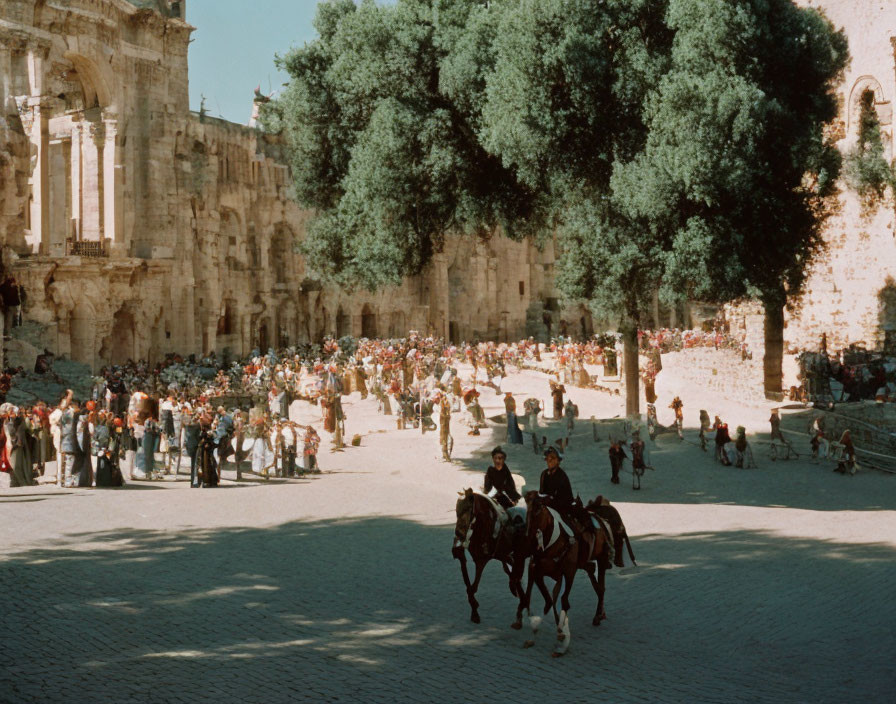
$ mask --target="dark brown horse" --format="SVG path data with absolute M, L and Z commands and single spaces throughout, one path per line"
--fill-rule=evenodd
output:
M 510 592 L 522 600 L 522 577 L 524 558 L 515 560 L 514 545 L 521 546 L 524 541 L 522 535 L 515 539 L 511 527 L 504 526 L 495 531 L 496 525 L 499 521 L 498 513 L 491 501 L 467 488 L 464 492 L 460 492 L 456 507 L 457 517 L 452 551 L 452 555 L 459 560 L 471 610 L 471 621 L 479 624 L 478 602 L 475 597 L 485 567 L 490 560 L 498 560 L 510 579 Z M 466 564 L 465 550 L 469 551 L 475 567 L 474 578 L 470 580 Z
M 553 656 L 558 657 L 566 653 L 570 640 L 570 632 L 568 614 L 570 607 L 569 597 L 577 570 L 582 569 L 588 574 L 598 599 L 597 608 L 592 623 L 597 626 L 606 617 L 604 609 L 605 571 L 610 566 L 608 537 L 604 531 L 595 527 L 580 506 L 581 519 L 574 524 L 575 540 L 557 525 L 555 514 L 544 502 L 537 491 L 529 491 L 525 496 L 527 507 L 527 523 L 526 536 L 531 554 L 527 587 L 522 599 L 518 616 L 529 607 L 533 582 L 537 585 L 545 600 L 545 614 L 553 609 L 557 630 L 557 642 Z M 545 576 L 555 581 L 553 594 L 549 594 L 544 581 Z M 534 644 L 534 634 L 537 630 L 537 622 L 533 622 L 533 640 L 527 641 L 526 648 Z M 560 607 L 559 614 L 557 609 L 558 595 Z

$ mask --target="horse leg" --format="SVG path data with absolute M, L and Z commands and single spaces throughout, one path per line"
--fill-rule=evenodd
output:
M 526 641 L 523 647 L 528 648 L 535 645 L 535 637 L 542 620 L 541 616 L 532 616 L 530 612 L 530 605 L 532 589 L 535 578 L 534 558 L 530 563 L 526 590 L 525 593 L 525 612 L 528 623 L 532 631 L 532 638 Z
M 510 626 L 515 630 L 520 630 L 522 627 L 522 617 L 524 609 L 528 612 L 528 602 L 531 592 L 531 580 L 527 585 L 526 590 L 523 589 L 521 577 L 516 575 L 516 563 L 514 566 L 514 573 L 510 578 L 515 585 L 516 595 L 519 599 L 515 620 Z M 526 562 L 523 559 L 523 564 Z
M 487 562 L 487 559 L 485 562 L 475 561 L 474 565 L 476 572 L 472 583 L 468 589 L 468 600 L 472 609 L 471 616 L 471 622 L 478 624 L 481 620 L 478 611 L 479 604 L 475 597 L 476 592 Z
M 544 612 L 545 616 L 550 611 L 554 604 L 554 599 L 552 598 L 544 580 L 544 575 L 537 570 L 535 576 L 535 581 L 545 601 Z
M 558 599 L 563 585 L 563 577 L 562 573 L 557 579 L 555 583 L 552 595 L 552 608 L 555 620 L 555 623 L 558 627 L 558 635 L 559 631 L 561 614 L 557 610 Z
M 586 564 L 585 570 L 588 575 L 598 600 L 597 609 L 593 618 L 592 623 L 593 626 L 599 626 L 601 621 L 600 615 L 601 607 L 601 595 L 598 581 L 595 574 L 597 568 L 594 562 Z
M 571 638 L 571 632 L 568 614 L 570 607 L 569 598 L 576 569 L 576 564 L 574 560 L 561 578 L 564 583 L 564 587 L 560 602 L 561 609 L 557 625 L 557 643 L 551 657 L 559 657 L 563 655 L 567 652 Z
M 599 626 L 602 620 L 606 619 L 606 614 L 604 610 L 605 574 L 605 569 L 599 565 L 596 568 L 594 563 L 590 563 L 586 568 L 593 588 L 597 596 L 597 608 L 592 623 L 593 626 Z M 594 574 L 597 570 L 597 576 Z

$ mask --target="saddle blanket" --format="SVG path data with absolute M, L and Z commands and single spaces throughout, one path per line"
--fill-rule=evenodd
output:
M 551 537 L 548 543 L 543 548 L 547 549 L 556 542 L 560 535 L 561 530 L 570 538 L 574 538 L 574 533 L 570 527 L 565 523 L 558 512 L 554 509 L 550 507 L 546 507 L 552 516 L 554 525 Z

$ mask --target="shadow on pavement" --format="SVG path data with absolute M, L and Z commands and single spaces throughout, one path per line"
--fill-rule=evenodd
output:
M 572 596 L 572 646 L 564 661 L 551 661 L 552 630 L 547 623 L 534 650 L 520 649 L 525 634 L 508 629 L 516 606 L 499 567 L 490 565 L 479 594 L 483 624 L 471 625 L 458 565 L 449 555 L 453 530 L 387 517 L 352 521 L 295 522 L 267 528 L 81 533 L 47 546 L 4 556 L 0 578 L 7 605 L 0 630 L 5 656 L 0 685 L 4 701 L 362 701 L 481 701 L 500 671 L 500 696 L 524 701 L 541 692 L 572 701 L 594 686 L 606 700 L 680 701 L 835 701 L 880 700 L 893 690 L 892 652 L 896 652 L 895 549 L 886 545 L 838 543 L 833 522 L 830 541 L 793 539 L 756 531 L 644 536 L 633 541 L 640 565 L 608 574 L 607 621 L 598 629 L 590 625 L 596 599 L 586 578 L 579 572 Z

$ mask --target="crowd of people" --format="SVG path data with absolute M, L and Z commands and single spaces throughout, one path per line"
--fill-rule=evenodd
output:
M 490 388 L 499 394 L 507 365 L 540 359 L 540 347 L 530 339 L 510 344 L 485 343 L 457 345 L 413 332 L 401 340 L 327 339 L 323 345 L 255 353 L 245 360 L 228 363 L 212 354 L 200 358 L 171 355 L 155 366 L 139 361 L 102 369 L 94 379 L 89 398 L 77 398 L 70 389 L 55 405 L 41 401 L 29 406 L 0 405 L 0 470 L 9 472 L 12 486 L 31 485 L 55 460 L 58 486 L 117 486 L 127 479 L 149 480 L 180 473 L 182 463 L 194 487 L 216 487 L 225 463 L 232 463 L 239 480 L 247 462 L 255 475 L 285 477 L 316 471 L 320 437 L 315 427 L 290 421 L 289 410 L 292 401 L 301 400 L 319 407 L 322 429 L 332 435 L 336 450 L 344 446 L 343 395 L 358 391 L 362 397 L 375 396 L 380 414 L 397 416 L 398 428 L 436 429 L 432 416 L 437 409 L 443 457 L 451 459 L 450 417 L 464 405 L 473 435 L 486 423 L 479 401 L 480 389 Z M 455 365 L 464 360 L 473 367 L 472 377 L 462 385 Z
M 30 406 L 0 405 L 0 471 L 9 472 L 11 486 L 33 485 L 55 463 L 58 486 L 120 486 L 124 480 L 150 480 L 185 471 L 194 487 L 216 487 L 226 466 L 231 466 L 240 480 L 246 471 L 261 477 L 290 477 L 318 470 L 319 435 L 313 424 L 300 424 L 290 419 L 290 406 L 298 399 L 318 408 L 322 430 L 330 434 L 336 451 L 346 443 L 343 395 L 358 391 L 363 400 L 372 395 L 381 414 L 396 417 L 397 429 L 438 430 L 443 459 L 452 459 L 451 416 L 461 415 L 470 435 L 477 435 L 487 422 L 478 398 L 488 390 L 503 396 L 508 444 L 523 444 L 523 430 L 529 433 L 535 453 L 551 445 L 540 431 L 538 416 L 548 411 L 537 397 L 519 401 L 501 387 L 510 367 L 535 368 L 552 374 L 548 389 L 554 418 L 565 422 L 566 436 L 553 443 L 562 451 L 572 432 L 579 409 L 566 396 L 566 384 L 595 389 L 592 364 L 620 372 L 621 346 L 617 335 L 599 336 L 585 343 L 559 339 L 544 347 L 531 339 L 510 343 L 453 344 L 439 337 L 424 337 L 412 331 L 406 338 L 392 340 L 329 338 L 319 345 L 255 353 L 245 360 L 227 361 L 210 354 L 200 358 L 171 355 L 157 365 L 135 362 L 101 369 L 85 398 L 77 398 L 71 390 L 53 404 L 40 401 Z M 700 411 L 700 443 L 705 448 L 708 434 L 715 433 L 716 458 L 723 464 L 750 466 L 753 462 L 743 426 L 731 438 L 726 422 Z M 659 331 L 640 335 L 647 362 L 641 369 L 647 400 L 647 431 L 652 441 L 658 432 L 653 384 L 668 337 L 692 340 L 691 331 Z M 621 438 L 610 447 L 611 481 L 618 483 L 618 471 L 628 454 L 638 478 L 649 465 L 638 429 L 630 437 Z M 683 404 L 677 396 L 669 406 L 675 414 L 675 428 L 682 437 Z M 472 371 L 461 377 L 458 363 L 467 363 Z
M 798 356 L 800 368 L 799 385 L 790 389 L 791 400 L 821 403 L 837 403 L 846 401 L 873 400 L 880 402 L 896 402 L 896 356 L 866 350 L 855 346 L 831 353 L 823 340 L 820 351 L 804 352 Z

